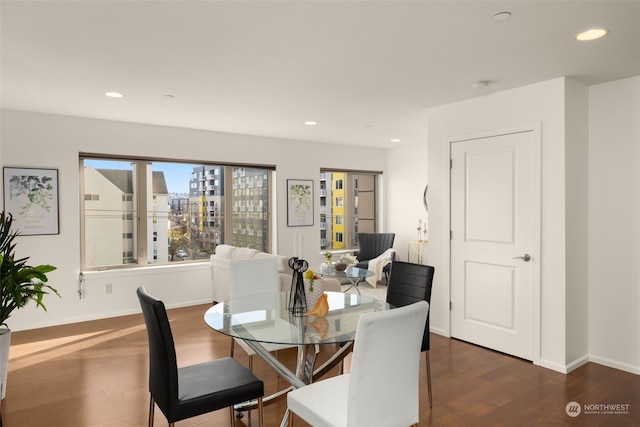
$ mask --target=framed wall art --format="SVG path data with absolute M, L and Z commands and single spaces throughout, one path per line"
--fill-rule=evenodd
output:
M 5 212 L 13 214 L 14 224 L 21 235 L 38 235 L 59 234 L 59 202 L 58 169 L 47 169 L 25 168 L 4 167 L 4 206 Z
M 311 226 L 314 224 L 313 205 L 314 201 L 313 196 L 313 180 L 301 180 L 289 179 L 287 182 L 287 226 L 291 227 L 300 226 Z

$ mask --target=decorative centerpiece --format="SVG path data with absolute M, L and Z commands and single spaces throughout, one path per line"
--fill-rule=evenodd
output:
M 327 294 L 322 294 L 322 295 L 314 307 L 303 315 L 308 316 L 313 315 L 319 317 L 325 317 L 329 311 L 328 296 Z
M 308 268 L 308 264 L 305 260 L 295 257 L 289 258 L 289 266 L 293 271 L 292 281 L 288 307 L 293 316 L 298 317 L 302 317 L 307 310 L 307 306 L 305 292 L 304 277 L 304 273 Z
M 322 278 L 317 275 L 311 270 L 307 270 L 305 274 L 305 293 L 307 308 L 314 307 L 319 299 L 324 293 L 324 284 Z
M 335 269 L 338 271 L 344 271 L 348 267 L 356 266 L 358 262 L 357 258 L 354 255 L 346 254 L 335 264 Z

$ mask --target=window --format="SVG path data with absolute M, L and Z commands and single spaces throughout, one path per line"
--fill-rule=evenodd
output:
M 80 159 L 82 187 L 84 191 L 81 220 L 83 268 L 87 270 L 178 262 L 189 260 L 208 259 L 218 244 L 226 243 L 237 246 L 249 247 L 269 252 L 271 231 L 270 191 L 273 167 L 253 168 L 210 164 L 158 162 L 148 159 L 117 159 L 94 155 L 82 155 Z M 231 187 L 247 187 L 248 183 L 259 190 L 235 194 Z
M 321 220 L 320 241 L 321 249 L 356 249 L 358 245 L 357 232 L 376 232 L 376 183 L 380 172 L 354 172 L 330 170 L 321 170 L 320 177 L 320 216 Z

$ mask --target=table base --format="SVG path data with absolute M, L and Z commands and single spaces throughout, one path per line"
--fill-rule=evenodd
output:
M 274 403 L 285 397 L 287 393 L 293 389 L 302 387 L 319 379 L 340 363 L 352 349 L 353 342 L 349 342 L 345 344 L 324 363 L 316 369 L 314 369 L 319 350 L 318 345 L 304 345 L 298 346 L 298 354 L 296 370 L 296 375 L 292 372 L 281 362 L 261 345 L 254 341 L 246 340 L 247 345 L 263 358 L 274 370 L 292 385 L 263 398 L 263 406 Z M 254 400 L 234 405 L 234 409 L 239 412 L 257 409 L 257 401 Z M 285 413 L 281 426 L 286 426 L 288 419 L 288 413 Z

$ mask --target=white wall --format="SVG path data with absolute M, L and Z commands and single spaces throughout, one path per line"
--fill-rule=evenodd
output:
M 588 362 L 588 276 L 587 272 L 588 258 L 588 101 L 588 87 L 568 78 L 565 87 L 565 171 L 566 198 L 565 202 L 566 216 L 566 348 L 565 362 L 569 370 Z
M 49 263 L 59 268 L 50 275 L 51 284 L 61 292 L 62 298 L 46 297 L 47 314 L 33 306 L 14 312 L 8 325 L 14 330 L 19 330 L 138 312 L 139 307 L 135 294 L 136 286 L 143 285 L 163 299 L 169 307 L 212 301 L 207 264 L 150 268 L 133 272 L 127 271 L 98 272 L 87 275 L 85 298 L 79 299 L 77 293 L 80 255 L 79 180 L 78 152 L 104 153 L 127 156 L 152 156 L 190 160 L 265 164 L 276 166 L 277 207 L 281 214 L 277 217 L 278 233 L 277 253 L 290 256 L 293 251 L 293 235 L 296 230 L 302 231 L 304 238 L 303 256 L 313 263 L 321 263 L 319 244 L 319 201 L 316 199 L 314 227 L 288 228 L 286 221 L 286 178 L 309 179 L 314 181 L 316 195 L 319 190 L 319 171 L 320 167 L 385 171 L 385 150 L 367 150 L 365 156 L 361 148 L 344 146 L 339 147 L 313 143 L 167 127 L 146 125 L 6 110 L 0 110 L 2 166 L 53 168 L 59 169 L 60 200 L 60 234 L 51 236 L 23 236 L 18 239 L 17 255 L 30 256 L 33 264 Z M 106 283 L 112 283 L 113 293 L 107 296 L 103 288 Z
M 407 261 L 408 241 L 418 239 L 417 229 L 419 220 L 427 221 L 428 217 L 423 205 L 423 195 L 427 179 L 427 147 L 426 140 L 423 144 L 389 149 L 387 155 L 387 171 L 385 175 L 387 226 L 385 231 L 395 233 L 394 247 L 398 252 L 401 260 Z
M 541 314 L 540 323 L 539 348 L 534 348 L 534 361 L 544 366 L 561 372 L 567 369 L 566 352 L 566 266 L 565 145 L 565 79 L 561 78 L 512 90 L 497 93 L 429 110 L 428 172 L 429 176 L 429 189 L 431 193 L 429 259 L 435 267 L 442 284 L 449 285 L 449 142 L 452 137 L 476 132 L 500 129 L 530 123 L 540 123 L 542 135 L 541 221 L 540 298 Z M 449 295 L 448 291 L 433 296 L 434 314 L 430 324 L 450 334 L 450 328 L 448 311 Z
M 589 132 L 589 250 L 589 341 L 590 359 L 602 364 L 640 374 L 640 105 L 640 76 L 590 87 Z

